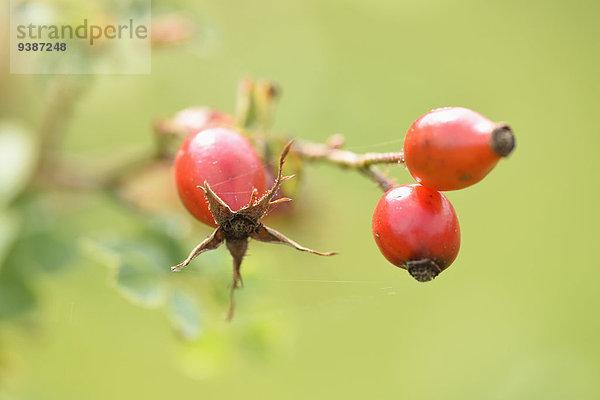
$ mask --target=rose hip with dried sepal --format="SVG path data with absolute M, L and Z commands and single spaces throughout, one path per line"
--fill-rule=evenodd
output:
M 515 147 L 515 140 L 512 131 L 508 125 L 493 122 L 475 111 L 460 107 L 446 107 L 433 110 L 423 115 L 412 124 L 406 135 L 404 143 L 404 157 L 407 168 L 416 181 L 423 185 L 436 190 L 451 190 L 462 189 L 480 181 L 490 172 L 501 158 L 509 155 Z
M 415 279 L 421 282 L 430 281 L 451 264 L 457 256 L 460 246 L 460 229 L 457 217 L 453 207 L 449 201 L 442 193 L 418 184 L 395 186 L 382 196 L 375 209 L 372 221 L 372 231 L 376 242 L 382 254 L 393 264 L 408 271 Z
M 233 276 L 230 292 L 230 307 L 227 318 L 231 319 L 235 308 L 234 291 L 243 285 L 240 269 L 243 258 L 247 252 L 248 240 L 252 239 L 263 242 L 287 245 L 301 251 L 324 256 L 338 254 L 334 252 L 320 252 L 301 246 L 281 233 L 263 224 L 262 220 L 272 206 L 292 200 L 288 198 L 273 199 L 281 184 L 292 176 L 282 176 L 282 167 L 292 143 L 288 143 L 283 149 L 280 156 L 278 174 L 270 190 L 261 195 L 259 189 L 255 187 L 249 191 L 238 191 L 237 180 L 245 184 L 264 184 L 264 172 L 262 163 L 245 138 L 233 131 L 221 127 L 192 134 L 184 143 L 176 159 L 175 168 L 176 183 L 182 200 L 188 211 L 203 222 L 216 227 L 213 233 L 192 250 L 186 260 L 172 267 L 173 271 L 182 269 L 201 253 L 218 248 L 224 242 L 233 259 Z M 206 180 L 201 184 L 196 183 L 207 176 L 218 182 L 211 184 Z M 226 186 L 220 189 L 221 195 L 217 194 L 213 187 Z M 206 210 L 211 217 L 211 222 L 207 219 Z M 253 175 L 258 169 L 262 175 Z M 195 185 L 196 193 L 190 189 Z M 252 177 L 260 178 L 253 182 Z
M 234 212 L 247 205 L 250 194 L 255 190 L 261 195 L 266 191 L 266 177 L 262 162 L 259 156 L 248 139 L 232 129 L 217 127 L 203 130 L 189 135 L 180 147 L 175 157 L 174 170 L 175 181 L 179 196 L 187 210 L 196 218 L 207 225 L 216 227 L 217 225 L 210 211 L 207 199 L 203 191 L 198 188 L 208 182 L 216 193 Z

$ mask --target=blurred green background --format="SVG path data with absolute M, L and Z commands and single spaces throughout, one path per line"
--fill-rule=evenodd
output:
M 60 149 L 63 158 L 94 174 L 111 169 L 120 160 L 152 147 L 151 122 L 192 105 L 208 105 L 232 112 L 238 79 L 249 75 L 276 80 L 284 90 L 274 125 L 276 131 L 320 142 L 337 131 L 345 134 L 350 151 L 401 151 L 403 134 L 414 119 L 432 108 L 450 105 L 470 107 L 493 119 L 509 121 L 517 134 L 517 150 L 485 180 L 469 189 L 447 194 L 459 214 L 462 231 L 462 249 L 453 266 L 430 284 L 420 284 L 384 260 L 371 237 L 370 218 L 381 191 L 360 175 L 325 165 L 307 165 L 294 219 L 273 220 L 271 225 L 311 248 L 341 251 L 335 258 L 317 258 L 282 247 L 253 243 L 243 268 L 246 287 L 237 293 L 238 309 L 233 323 L 223 322 L 231 266 L 225 248 L 202 256 L 176 278 L 164 271 L 210 232 L 178 209 L 148 215 L 129 210 L 104 193 L 45 188 L 24 195 L 0 213 L 0 257 L 4 259 L 0 279 L 0 399 L 60 399 L 193 398 L 304 399 L 308 398 L 511 399 L 600 399 L 598 257 L 592 252 L 600 237 L 596 162 L 600 139 L 597 117 L 600 100 L 600 3 L 596 1 L 327 1 L 190 1 L 153 1 L 153 14 L 178 12 L 195 22 L 196 34 L 189 42 L 154 50 L 151 76 L 91 76 L 76 103 Z M 8 1 L 0 11 L 0 121 L 36 131 L 57 76 L 9 75 L 7 56 Z M 148 197 L 174 191 L 165 179 L 144 193 Z M 401 182 L 411 182 L 410 175 L 400 167 L 389 170 Z

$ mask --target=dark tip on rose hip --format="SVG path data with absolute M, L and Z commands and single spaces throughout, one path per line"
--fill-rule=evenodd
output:
M 432 280 L 441 272 L 441 268 L 433 260 L 427 259 L 419 259 L 421 260 L 409 261 L 407 263 L 407 269 L 410 275 L 418 281 L 421 282 L 427 282 Z
M 491 138 L 491 144 L 493 151 L 497 154 L 502 157 L 507 157 L 513 150 L 515 146 L 515 138 L 513 133 L 510 127 L 505 124 L 501 124 L 496 127 L 492 133 Z

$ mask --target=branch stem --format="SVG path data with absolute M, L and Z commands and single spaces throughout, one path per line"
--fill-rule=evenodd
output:
M 388 177 L 375 166 L 371 165 L 371 166 L 358 170 L 370 179 L 374 181 L 385 193 L 396 185 L 396 181 Z
M 404 156 L 402 152 L 377 153 L 368 153 L 360 154 L 345 150 L 325 144 L 302 141 L 297 141 L 292 150 L 299 156 L 307 160 L 327 162 L 345 168 L 352 168 L 362 173 L 377 184 L 382 190 L 386 191 L 395 186 L 395 181 L 389 178 L 375 166 L 378 164 L 404 164 Z
M 56 167 L 57 149 L 64 135 L 66 127 L 71 118 L 77 101 L 81 96 L 85 89 L 85 83 L 77 80 L 73 80 L 68 77 L 61 76 L 55 79 L 51 85 L 46 107 L 44 111 L 38 131 L 40 152 L 36 170 L 37 176 L 50 172 L 50 170 Z

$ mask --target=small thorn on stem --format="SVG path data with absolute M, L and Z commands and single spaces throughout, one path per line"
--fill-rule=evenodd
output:
M 335 134 L 328 138 L 326 143 L 329 148 L 332 149 L 339 149 L 343 147 L 345 143 L 345 137 L 341 134 L 337 133 L 339 134 Z

